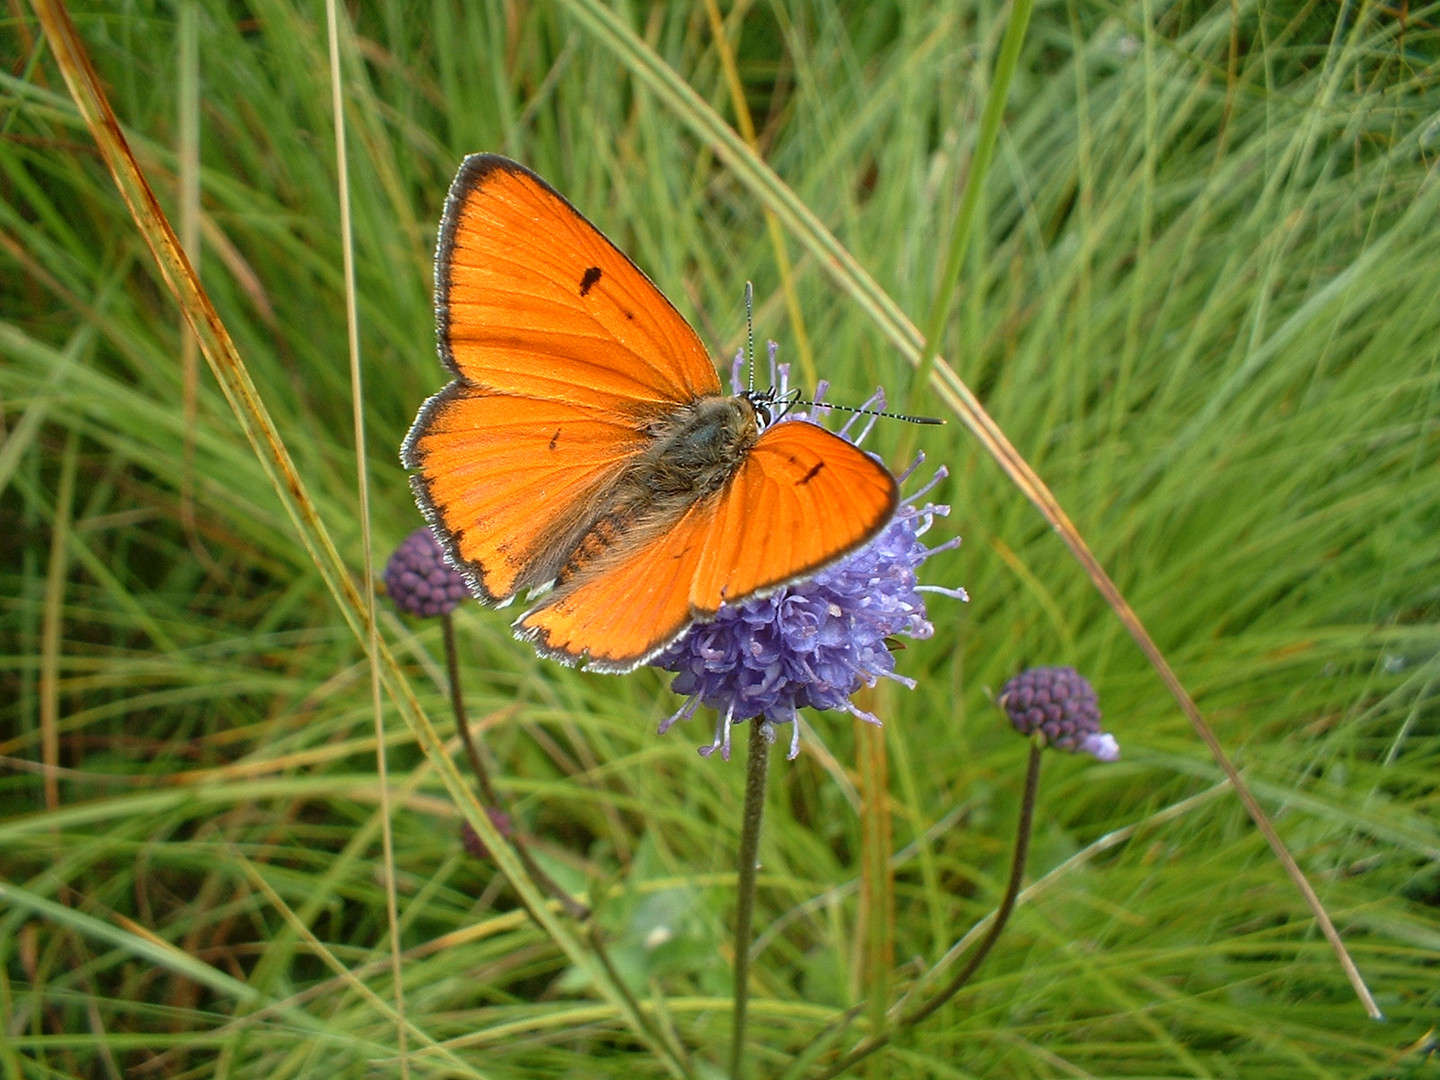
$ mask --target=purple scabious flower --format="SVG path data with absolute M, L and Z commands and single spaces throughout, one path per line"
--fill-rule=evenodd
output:
M 388 560 L 383 575 L 388 595 L 400 611 L 422 617 L 433 617 L 450 613 L 470 594 L 464 578 L 448 564 L 442 549 L 429 528 L 418 528 L 405 539 Z
M 843 710 L 874 724 L 881 722 L 852 703 L 851 694 L 886 677 L 913 688 L 915 682 L 894 672 L 894 658 L 887 639 L 899 634 L 922 640 L 933 634 L 921 594 L 926 590 L 968 600 L 963 590 L 918 585 L 916 570 L 930 555 L 959 545 L 958 537 L 931 549 L 919 541 L 935 519 L 948 513 L 949 507 L 919 501 L 947 473 L 942 466 L 927 485 L 905 498 L 890 523 L 868 544 L 809 578 L 769 594 L 722 607 L 713 620 L 697 624 L 650 663 L 677 674 L 671 689 L 687 698 L 683 706 L 659 726 L 662 734 L 678 720 L 690 718 L 701 704 L 718 710 L 713 743 L 698 750 L 705 757 L 717 751 L 728 761 L 732 725 L 758 718 L 773 741 L 775 724 L 793 724 L 789 759 L 799 752 L 798 708 Z M 853 437 L 849 430 L 857 415 L 839 433 L 857 445 L 869 433 L 868 425 Z M 787 366 L 774 367 L 774 345 L 770 357 L 783 396 Z M 877 392 L 864 408 L 883 409 L 883 392 Z M 817 422 L 804 413 L 793 413 L 782 422 Z M 907 480 L 922 458 L 899 479 Z
M 1068 752 L 1087 752 L 1105 763 L 1119 760 L 1119 745 L 1113 736 L 1100 730 L 1101 715 L 1096 694 L 1090 683 L 1071 666 L 1029 668 L 1010 679 L 1001 691 L 998 702 L 1017 731 L 1027 736 L 1039 731 L 1047 744 Z

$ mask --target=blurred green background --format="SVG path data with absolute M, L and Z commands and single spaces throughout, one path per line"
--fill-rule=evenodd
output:
M 810 715 L 800 759 L 775 762 L 764 838 L 751 1014 L 755 1076 L 810 1075 L 800 1050 L 856 1006 L 843 1048 L 995 908 L 1006 872 L 1026 749 L 991 702 L 1007 677 L 1029 664 L 1074 663 L 1094 681 L 1123 761 L 1048 757 L 1027 894 L 1000 945 L 960 997 L 854 1074 L 881 1077 L 1440 1077 L 1433 1039 L 1440 1003 L 1440 8 L 1433 4 L 1043 2 L 1033 10 L 990 169 L 971 169 L 1009 6 L 741 2 L 720 14 L 762 158 L 914 321 L 925 325 L 966 184 L 982 195 L 941 351 L 1053 489 L 1196 697 L 1330 910 L 1387 1018 L 1368 1020 L 1313 920 L 1162 685 L 1061 543 L 962 427 L 878 426 L 869 445 L 893 456 L 910 439 L 951 473 L 934 495 L 953 509 L 927 539 L 965 541 L 926 565 L 927 581 L 968 589 L 970 604 L 933 597 L 934 639 L 908 643 L 897 666 L 917 687 L 886 686 L 864 700 L 886 720 L 881 737 L 838 714 Z M 0 33 L 0 1059 L 5 1077 L 240 1076 L 711 1077 L 725 1060 L 741 762 L 702 761 L 709 716 L 654 734 L 680 703 L 659 672 L 594 676 L 542 662 L 508 634 L 509 615 L 468 605 L 456 614 L 465 694 L 520 830 L 549 872 L 594 902 L 616 966 L 602 979 L 526 915 L 494 864 L 463 852 L 459 811 L 401 714 L 386 711 L 406 1060 L 399 1057 L 368 663 L 203 360 L 189 408 L 181 316 L 71 101 L 32 12 L 12 4 Z M 742 284 L 755 281 L 757 333 L 857 405 L 880 383 L 901 401 L 911 373 L 853 285 L 788 235 L 778 256 L 756 187 L 717 158 L 683 86 L 728 124 L 736 123 L 726 64 L 704 5 L 486 4 L 364 4 L 340 13 L 376 566 L 419 521 L 397 455 L 417 406 L 446 380 L 432 347 L 431 256 L 444 190 L 465 152 L 501 151 L 537 169 L 650 274 L 722 358 L 743 340 Z M 103 85 L 164 208 L 198 237 L 200 275 L 356 581 L 363 571 L 324 7 L 179 1 L 71 6 Z M 456 759 L 438 624 L 400 619 L 382 606 L 382 631 Z M 644 1029 L 615 1004 L 621 984 L 649 1011 Z M 676 82 L 642 78 L 655 60 Z

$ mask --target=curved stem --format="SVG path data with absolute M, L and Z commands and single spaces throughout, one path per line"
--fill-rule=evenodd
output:
M 477 780 L 484 801 L 487 806 L 500 807 L 499 799 L 491 784 L 488 773 L 472 736 L 465 709 L 459 673 L 458 656 L 452 616 L 447 612 L 440 615 L 451 705 L 464 751 Z
M 742 1080 L 748 999 L 748 982 L 754 906 L 756 892 L 758 847 L 763 814 L 769 759 L 770 740 L 766 737 L 764 720 L 757 717 L 751 719 L 747 763 L 747 782 L 738 861 L 734 975 L 734 1004 L 730 1071 L 732 1080 Z
M 900 1018 L 896 1026 L 875 1035 L 815 1076 L 812 1080 L 832 1080 L 889 1043 L 897 1028 L 910 1027 L 923 1021 L 954 996 L 970 979 L 996 943 L 1014 909 L 1022 884 L 1033 823 L 1033 811 L 1038 789 L 1043 741 L 1032 740 L 1012 862 L 1005 894 L 986 935 L 960 971 L 940 990 L 916 1008 Z
M 966 984 L 996 943 L 1014 909 L 1021 888 L 1032 830 L 1034 806 L 1038 790 L 1043 742 L 1032 740 L 1010 875 L 1005 894 L 989 931 L 960 972 L 943 988 L 932 997 L 900 1020 L 900 1026 L 909 1026 L 921 1022 L 952 997 Z
M 487 812 L 491 809 L 503 811 L 503 805 L 491 782 L 488 771 L 474 741 L 466 715 L 459 676 L 458 656 L 452 618 L 449 612 L 440 615 L 452 709 L 464 751 L 477 781 Z M 527 847 L 518 836 L 511 836 L 510 840 L 526 870 L 537 884 L 563 907 L 567 914 L 578 921 L 583 921 L 589 917 L 590 909 L 574 898 L 548 875 L 534 860 Z

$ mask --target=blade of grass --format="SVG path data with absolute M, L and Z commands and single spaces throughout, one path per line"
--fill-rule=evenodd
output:
M 40 712 L 44 799 L 47 809 L 54 811 L 60 804 L 57 770 L 59 766 L 59 677 L 61 637 L 65 587 L 69 563 L 68 548 L 72 521 L 78 448 L 78 437 L 72 432 L 67 441 L 62 460 L 62 468 L 53 517 L 50 557 L 47 571 L 41 641 Z
M 484 1078 L 486 1074 L 474 1068 L 437 1040 L 408 1022 L 402 1012 L 378 997 L 354 972 L 347 968 L 285 901 L 255 864 L 244 856 L 243 852 L 232 849 L 231 855 L 244 870 L 247 878 L 266 899 L 274 910 L 280 913 L 295 935 L 305 942 L 311 954 L 319 957 L 341 982 L 357 996 L 369 1002 L 380 1014 L 388 1017 L 414 1035 L 419 1042 L 434 1052 L 460 1074 Z M 400 1059 L 402 1069 L 408 1070 L 408 1054 L 402 1051 Z
M 368 462 L 365 444 L 364 387 L 360 350 L 345 114 L 338 12 L 335 0 L 326 0 L 327 42 L 335 140 L 348 351 L 349 360 L 357 490 L 361 536 L 362 575 L 378 789 L 380 794 L 381 841 L 399 1070 L 402 1080 L 410 1076 L 401 952 L 392 815 L 389 800 L 389 775 L 380 667 L 377 661 L 379 639 L 375 593 Z
M 37 916 L 67 927 L 86 938 L 106 943 L 150 964 L 179 973 L 225 998 L 253 1007 L 273 1007 L 276 1003 L 270 1002 L 246 983 L 196 959 L 170 943 L 132 925 L 128 928 L 117 926 L 84 911 L 79 911 L 10 882 L 0 880 L 0 900 L 32 912 Z M 354 1048 L 356 1035 L 350 1031 L 334 1037 L 322 1020 L 300 1008 L 282 1008 L 279 1013 L 317 1040 L 342 1039 L 347 1047 Z M 364 1048 L 378 1060 L 388 1059 L 391 1048 L 377 1043 L 368 1043 Z
M 775 213 L 766 206 L 764 210 L 767 230 L 788 313 L 801 372 L 806 386 L 813 388 L 817 385 L 818 377 L 811 344 L 806 329 L 792 266 L 786 246 L 786 236 Z M 724 19 L 715 0 L 704 0 L 714 44 L 724 72 L 727 87 L 740 131 L 745 141 L 758 155 L 759 148 L 753 121 L 736 64 L 735 53 L 729 42 Z
M 199 0 L 183 0 L 179 9 L 179 45 L 177 90 L 179 101 L 178 131 L 179 233 L 182 247 L 191 263 L 198 271 L 200 266 L 201 222 L 200 203 L 200 133 Z M 195 525 L 194 489 L 195 429 L 198 413 L 199 347 L 194 332 L 182 325 L 181 346 L 182 383 L 182 405 L 185 429 L 180 496 L 182 521 L 192 533 Z
M 1031 0 L 1015 0 L 1008 19 L 988 92 L 973 156 L 970 162 L 961 204 L 953 222 L 940 280 L 927 324 L 923 348 L 914 368 L 904 412 L 914 414 L 921 410 L 923 388 L 929 384 L 944 330 L 950 316 L 976 216 L 982 197 L 1004 115 L 1007 98 L 1023 46 L 1033 4 Z M 913 456 L 915 434 L 912 429 L 898 457 L 903 461 Z

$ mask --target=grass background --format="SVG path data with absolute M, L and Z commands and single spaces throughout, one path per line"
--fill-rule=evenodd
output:
M 941 351 L 1052 487 L 1229 746 L 1337 922 L 1388 1019 L 1368 1021 L 1300 900 L 1164 689 L 1059 541 L 962 429 L 877 428 L 872 446 L 890 453 L 917 434 L 954 512 L 931 536 L 966 541 L 927 565 L 928 580 L 968 588 L 970 605 L 935 598 L 933 640 L 909 644 L 898 665 L 918 688 L 880 688 L 881 737 L 835 714 L 809 716 L 802 758 L 774 771 L 764 840 L 752 1020 L 754 1076 L 809 1075 L 800 1049 L 856 1005 L 845 1045 L 994 908 L 1003 884 L 1026 750 L 990 702 L 1007 676 L 1032 663 L 1074 663 L 1094 680 L 1123 761 L 1047 760 L 1028 895 L 998 948 L 962 996 L 856 1076 L 1440 1077 L 1433 1040 L 1440 1009 L 1440 182 L 1440 7 L 1360 4 L 1110 4 L 1073 0 L 1034 11 Z M 27 10 L 12 8 L 0 34 L 0 553 L 0 1063 L 6 1076 L 366 1076 L 400 1074 L 368 662 L 208 371 L 187 417 L 181 321 Z M 618 969 L 596 975 L 567 938 L 530 920 L 496 867 L 460 849 L 460 813 L 411 725 L 386 712 L 404 1009 L 413 1076 L 717 1076 L 728 1039 L 731 899 L 743 766 L 698 759 L 708 721 L 653 734 L 678 703 L 658 673 L 595 677 L 541 662 L 508 635 L 506 616 L 470 606 L 457 613 L 466 696 L 520 825 L 548 869 L 596 902 Z M 742 282 L 756 281 L 758 331 L 858 403 L 878 382 L 903 392 L 910 372 L 853 292 L 790 242 L 801 323 L 790 319 L 760 201 L 699 135 L 679 95 L 641 85 L 634 56 L 646 46 L 728 121 L 735 115 L 704 8 L 626 6 L 632 41 L 619 48 L 576 0 L 553 5 L 362 5 L 343 34 L 375 560 L 419 523 L 396 452 L 416 407 L 441 384 L 429 297 L 434 232 L 445 188 L 462 154 L 484 148 L 517 156 L 549 179 L 649 272 L 721 356 L 740 342 Z M 361 568 L 336 175 L 323 8 L 188 2 L 71 8 L 114 106 L 163 205 L 181 221 L 186 184 L 199 184 L 200 273 L 352 574 Z M 931 310 L 1009 8 L 969 3 L 739 6 L 726 21 L 763 158 L 917 323 Z M 450 738 L 438 628 L 383 615 L 382 628 L 426 711 Z M 648 1030 L 617 1005 L 618 980 L 653 1011 Z M 184 109 L 198 117 L 198 145 L 186 153 Z

